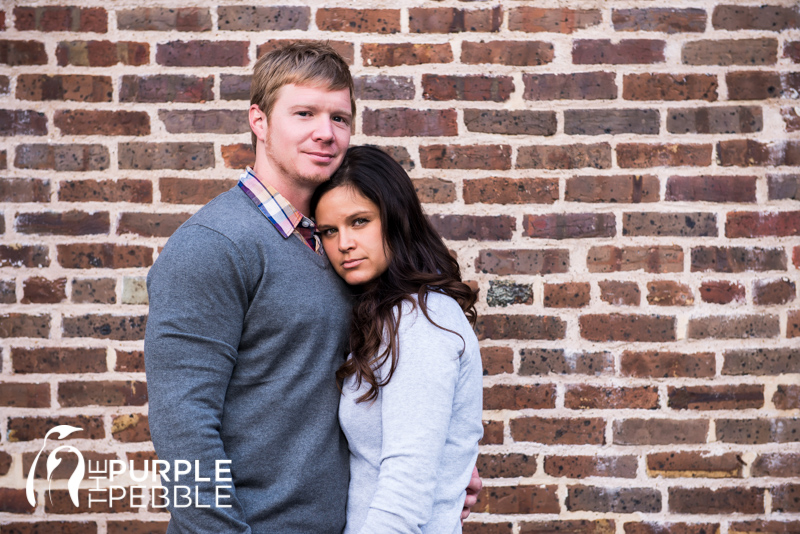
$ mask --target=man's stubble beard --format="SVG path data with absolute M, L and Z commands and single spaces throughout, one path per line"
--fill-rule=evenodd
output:
M 328 168 L 321 168 L 317 174 L 311 175 L 303 175 L 299 173 L 294 169 L 290 169 L 285 166 L 281 159 L 275 157 L 275 153 L 273 149 L 271 138 L 271 134 L 267 134 L 265 141 L 265 152 L 268 162 L 269 160 L 281 176 L 292 182 L 315 188 L 325 181 L 329 180 L 335 169 L 327 173 Z

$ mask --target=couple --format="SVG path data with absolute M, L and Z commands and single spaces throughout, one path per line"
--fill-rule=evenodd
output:
M 481 365 L 477 341 L 469 323 L 475 318 L 475 296 L 461 280 L 457 264 L 425 218 L 409 177 L 393 159 L 374 147 L 348 147 L 355 108 L 352 81 L 347 65 L 327 44 L 294 44 L 261 57 L 254 68 L 249 118 L 256 154 L 255 167 L 243 173 L 238 186 L 214 199 L 172 235 L 149 274 L 150 309 L 145 347 L 152 438 L 159 458 L 172 464 L 181 459 L 199 467 L 201 477 L 214 472 L 215 462 L 229 460 L 232 482 L 221 501 L 225 506 L 173 508 L 168 533 L 452 533 L 461 531 L 460 520 L 474 503 L 481 482 L 473 468 L 481 435 Z M 202 505 L 217 502 L 215 484 L 192 479 L 176 483 L 193 485 Z M 164 480 L 168 489 L 177 482 Z

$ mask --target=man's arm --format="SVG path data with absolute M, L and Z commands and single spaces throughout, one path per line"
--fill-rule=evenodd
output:
M 149 400 L 149 420 L 153 442 L 160 460 L 168 462 L 170 470 L 163 481 L 169 492 L 171 519 L 169 532 L 250 534 L 232 481 L 218 484 L 231 486 L 226 489 L 215 489 L 215 462 L 228 460 L 220 434 L 225 396 L 237 356 L 237 350 L 248 305 L 248 274 L 245 262 L 231 241 L 217 232 L 202 226 L 194 225 L 182 228 L 171 238 L 148 275 L 150 310 L 145 339 L 145 360 Z M 176 482 L 173 471 L 177 460 L 189 460 L 193 472 Z M 176 486 L 188 486 L 191 490 L 192 506 L 179 507 L 184 501 L 175 497 L 186 492 Z M 198 476 L 212 478 L 207 482 L 195 482 L 195 461 L 199 461 L 201 472 Z M 231 507 L 217 506 L 217 492 L 228 498 L 219 499 L 219 504 Z

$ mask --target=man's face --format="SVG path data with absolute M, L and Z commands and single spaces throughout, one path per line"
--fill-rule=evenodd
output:
M 267 124 L 265 147 L 268 164 L 280 177 L 294 181 L 297 185 L 311 187 L 328 180 L 341 163 L 349 144 L 352 118 L 349 89 L 333 90 L 312 86 L 289 84 L 280 89 Z

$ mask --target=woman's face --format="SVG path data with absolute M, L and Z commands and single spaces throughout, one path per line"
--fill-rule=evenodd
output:
M 327 257 L 338 274 L 350 285 L 360 285 L 376 279 L 388 269 L 389 259 L 385 248 L 379 207 L 352 186 L 340 186 L 329 191 L 320 198 L 316 208 L 316 222 Z

